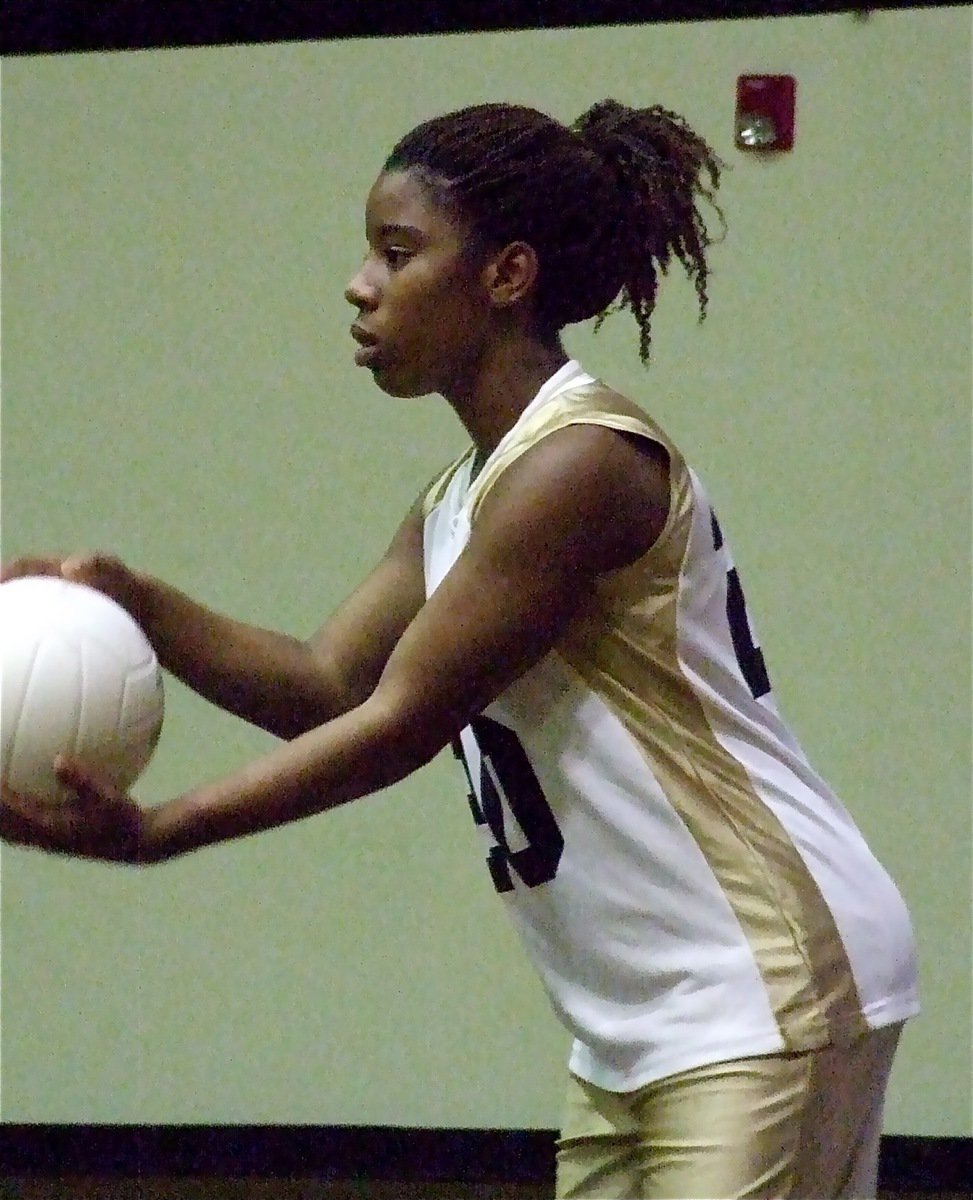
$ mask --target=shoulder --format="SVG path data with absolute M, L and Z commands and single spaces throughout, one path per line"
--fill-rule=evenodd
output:
M 658 424 L 641 408 L 625 396 L 588 375 L 584 381 L 553 396 L 534 410 L 528 410 L 490 458 L 470 491 L 470 511 L 473 518 L 486 494 L 518 459 L 548 440 L 553 435 L 574 427 L 599 428 L 655 444 L 644 449 L 649 457 L 668 458 L 673 478 L 679 479 L 687 468 L 679 450 Z M 614 441 L 609 437 L 587 439 L 596 450 L 598 445 L 611 446 Z M 586 439 L 581 437 L 578 444 L 584 446 Z
M 568 424 L 581 423 L 596 424 L 646 437 L 667 447 L 670 453 L 677 452 L 673 443 L 658 423 L 639 405 L 627 396 L 599 380 L 588 377 L 587 381 L 565 390 L 539 409 L 534 421 L 526 423 L 523 432 L 525 436 L 540 436 Z
M 649 550 L 664 528 L 669 511 L 670 463 L 667 447 L 655 440 L 600 423 L 576 422 L 563 425 L 535 441 L 495 478 L 479 504 L 473 536 L 529 550 L 541 561 L 554 553 L 575 560 L 582 574 L 598 574 L 630 564 Z

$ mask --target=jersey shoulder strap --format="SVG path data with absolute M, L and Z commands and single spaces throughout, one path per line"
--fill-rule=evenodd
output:
M 466 463 L 473 453 L 472 447 L 446 468 L 429 486 L 422 501 L 422 516 L 424 520 L 430 513 L 443 499 L 451 483 L 459 469 Z
M 503 472 L 522 455 L 551 433 L 575 424 L 596 424 L 646 438 L 662 445 L 669 455 L 672 477 L 679 478 L 688 472 L 679 450 L 661 428 L 637 404 L 597 380 L 559 393 L 534 411 L 527 411 L 497 448 L 471 486 L 469 494 L 470 519 L 474 521 L 479 504 Z

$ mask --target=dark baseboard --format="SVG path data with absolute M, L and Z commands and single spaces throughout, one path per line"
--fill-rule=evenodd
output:
M 51 1125 L 0 1123 L 0 1176 L 34 1176 L 55 1178 L 73 1175 L 121 1177 L 144 1175 L 223 1178 L 280 1178 L 312 1176 L 325 1180 L 407 1181 L 411 1183 L 469 1183 L 542 1184 L 553 1177 L 555 1133 L 547 1130 L 416 1129 L 400 1127 Z M 973 1137 L 891 1136 L 883 1137 L 880 1179 L 882 1191 L 917 1194 L 964 1193 L 973 1179 Z
M 925 1194 L 949 1193 L 969 1194 L 973 1177 L 973 1137 L 929 1137 L 888 1135 L 882 1138 L 880 1165 L 880 1186 L 883 1191 Z

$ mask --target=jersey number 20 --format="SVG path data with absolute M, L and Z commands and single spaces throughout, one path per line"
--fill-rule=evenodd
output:
M 494 840 L 487 861 L 496 890 L 501 893 L 513 890 L 512 871 L 528 888 L 552 881 L 557 872 L 564 846 L 563 837 L 524 748 L 514 732 L 498 722 L 479 715 L 469 723 L 480 754 L 479 800 L 468 762 L 457 740 L 456 751 L 464 766 L 470 785 L 470 802 L 476 824 L 488 826 Z M 518 849 L 511 849 L 507 812 L 518 824 L 526 844 Z
M 754 698 L 758 699 L 770 691 L 771 686 L 763 654 L 760 648 L 754 641 L 747 612 L 744 594 L 736 567 L 730 567 L 727 576 L 727 600 L 726 605 L 727 617 L 736 657 L 745 680 Z M 714 550 L 719 551 L 724 545 L 723 534 L 715 514 L 712 510 L 710 514 Z

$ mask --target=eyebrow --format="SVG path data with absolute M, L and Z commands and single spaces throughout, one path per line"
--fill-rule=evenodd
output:
M 380 226 L 378 231 L 379 235 L 383 237 L 404 235 L 411 238 L 416 241 L 423 241 L 424 235 L 420 229 L 411 225 L 395 223 L 385 223 Z

